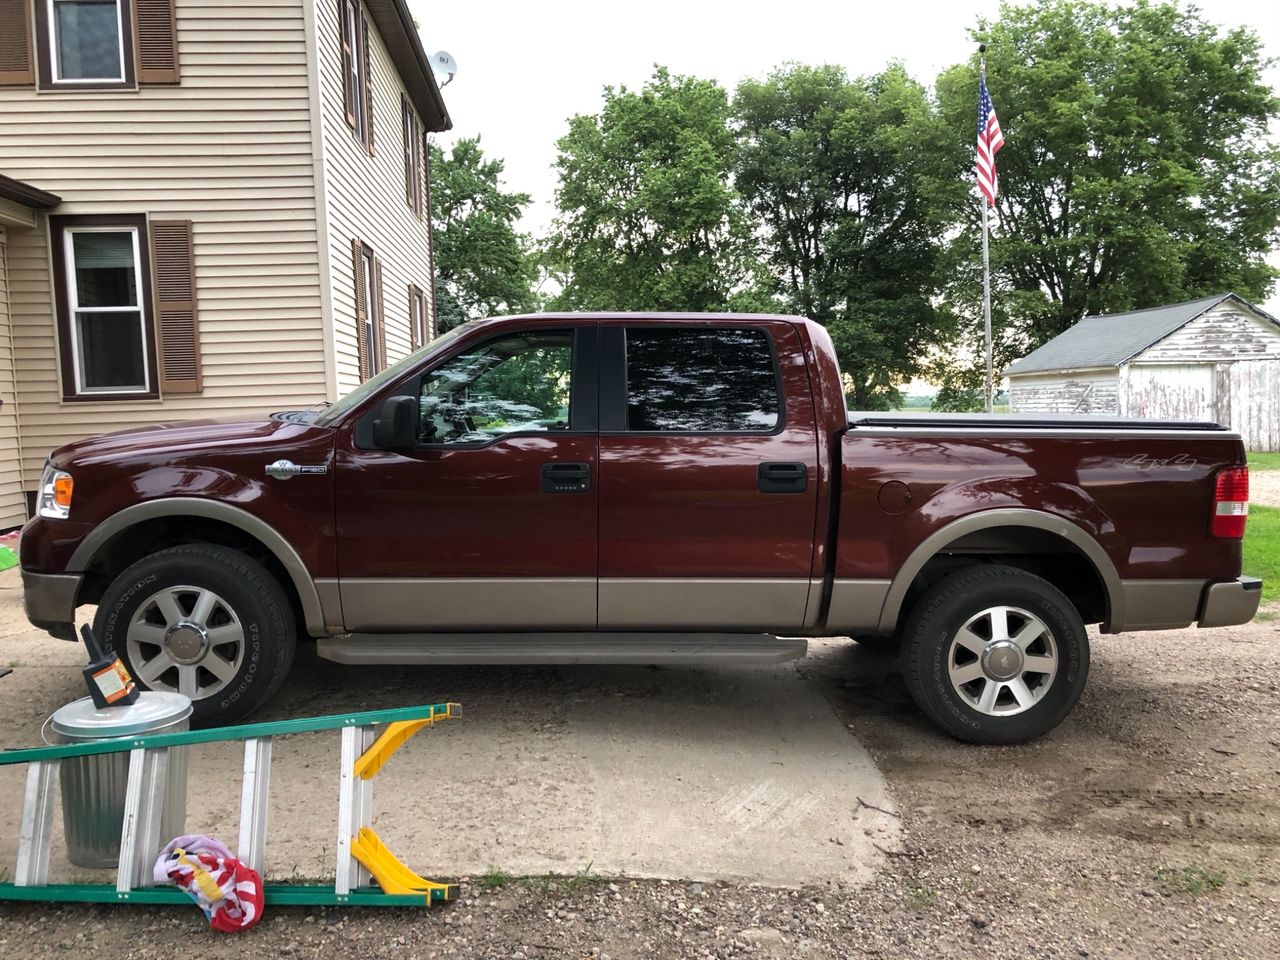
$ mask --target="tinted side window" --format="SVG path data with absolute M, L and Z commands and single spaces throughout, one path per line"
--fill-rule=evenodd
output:
M 776 371 L 768 336 L 764 331 L 749 329 L 673 329 L 641 328 L 626 330 L 628 430 L 639 431 L 734 432 L 772 432 L 780 423 L 780 406 Z

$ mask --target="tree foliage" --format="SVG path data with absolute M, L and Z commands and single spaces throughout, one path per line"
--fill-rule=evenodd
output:
M 717 311 L 736 305 L 759 305 L 753 294 L 759 267 L 753 255 L 750 227 L 730 182 L 734 149 L 726 93 L 716 82 L 672 75 L 660 66 L 641 90 L 606 87 L 600 113 L 572 117 L 567 134 L 559 140 L 557 205 L 559 213 L 548 247 L 551 262 L 563 280 L 560 306 L 582 309 Z
M 950 314 L 938 302 L 940 241 L 964 189 L 960 176 L 965 148 L 950 141 L 926 90 L 895 64 L 876 76 L 850 80 L 839 66 L 789 66 L 760 81 L 746 81 L 739 86 L 733 107 L 740 137 L 736 183 L 761 225 L 770 266 L 788 308 L 827 326 L 847 377 L 852 404 L 860 408 L 879 408 L 900 403 L 899 385 L 920 373 L 930 347 L 951 331 Z
M 442 332 L 468 319 L 538 309 L 535 287 L 539 269 L 532 242 L 516 228 L 520 217 L 530 202 L 529 194 L 508 192 L 502 186 L 503 161 L 486 158 L 477 137 L 458 140 L 447 155 L 435 144 L 430 145 L 431 203 L 437 276 L 437 321 Z
M 1277 272 L 1264 261 L 1280 222 L 1280 151 L 1267 137 L 1267 122 L 1278 115 L 1277 99 L 1261 78 L 1266 62 L 1256 33 L 1243 29 L 1222 33 L 1192 8 L 1142 2 L 1130 7 L 1071 0 L 1044 0 L 1025 6 L 1003 6 L 998 20 L 974 33 L 988 42 L 987 77 L 1006 140 L 997 160 L 1001 189 L 992 222 L 993 305 L 999 336 L 997 367 L 1056 335 L 1084 315 L 1153 306 L 1231 290 L 1251 299 L 1264 299 Z M 980 208 L 973 194 L 958 212 L 961 228 L 950 256 L 948 299 L 970 319 L 971 342 L 977 341 L 981 321 Z M 952 139 L 974 141 L 977 59 L 946 71 L 937 82 L 938 96 Z

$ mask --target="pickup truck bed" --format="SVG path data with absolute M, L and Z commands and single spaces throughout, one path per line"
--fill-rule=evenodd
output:
M 1013 742 L 1049 730 L 1071 709 L 1088 673 L 1087 623 L 1111 632 L 1244 623 L 1257 611 L 1260 584 L 1239 574 L 1248 480 L 1241 440 L 1215 424 L 847 413 L 832 341 L 821 326 L 795 317 L 722 314 L 567 314 L 503 318 L 464 325 L 364 382 L 323 411 L 291 411 L 250 422 L 195 422 L 91 438 L 53 452 L 21 548 L 28 617 L 54 635 L 70 639 L 77 606 L 98 603 L 96 628 L 146 686 L 191 694 L 198 722 L 224 722 L 258 708 L 284 681 L 297 638 L 315 638 L 321 655 L 345 662 L 616 662 L 775 659 L 804 651 L 791 637 L 842 636 L 901 646 L 904 675 L 922 708 L 948 732 L 981 742 Z

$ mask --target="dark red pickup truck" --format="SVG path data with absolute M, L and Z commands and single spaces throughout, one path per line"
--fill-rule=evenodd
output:
M 391 367 L 329 407 L 246 422 L 201 422 L 95 437 L 54 452 L 20 548 L 28 617 L 55 636 L 71 639 L 77 606 L 97 603 L 96 628 L 145 686 L 191 695 L 200 721 L 234 719 L 263 704 L 285 679 L 299 634 L 316 638 L 319 656 L 346 663 L 659 662 L 779 660 L 803 655 L 808 635 L 900 642 L 905 679 L 924 711 L 949 733 L 976 742 L 1021 742 L 1057 725 L 1079 697 L 1090 663 L 1085 623 L 1114 632 L 1244 623 L 1258 609 L 1261 582 L 1239 575 L 1248 493 L 1241 439 L 1214 424 L 848 414 L 831 341 L 821 325 L 775 316 L 595 314 L 505 318 L 464 325 Z

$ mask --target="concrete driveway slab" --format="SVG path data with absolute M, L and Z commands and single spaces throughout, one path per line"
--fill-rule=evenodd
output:
M 595 872 L 699 880 L 733 879 L 780 886 L 868 880 L 881 854 L 899 843 L 896 808 L 874 763 L 833 711 L 818 685 L 805 680 L 792 665 L 708 669 L 624 667 L 356 668 L 320 661 L 305 647 L 284 692 L 257 720 L 456 700 L 464 705 L 463 718 L 423 732 L 403 748 L 374 783 L 375 828 L 402 860 L 425 876 L 474 876 L 494 867 L 516 874 Z M 338 737 L 336 733 L 282 738 L 275 747 L 267 850 L 272 877 L 332 877 L 336 822 Z M 15 572 L 0 574 L 0 663 L 16 670 L 0 682 L 0 740 L 5 748 L 37 744 L 41 722 L 58 706 L 81 693 L 79 648 L 47 638 L 24 624 Z M 187 830 L 215 835 L 235 846 L 242 756 L 237 746 L 211 745 L 191 748 Z M 0 813 L 0 864 L 13 863 L 20 782 L 15 770 L 1 770 L 0 797 L 11 798 Z M 59 847 L 54 858 L 55 879 L 91 879 L 65 862 Z

